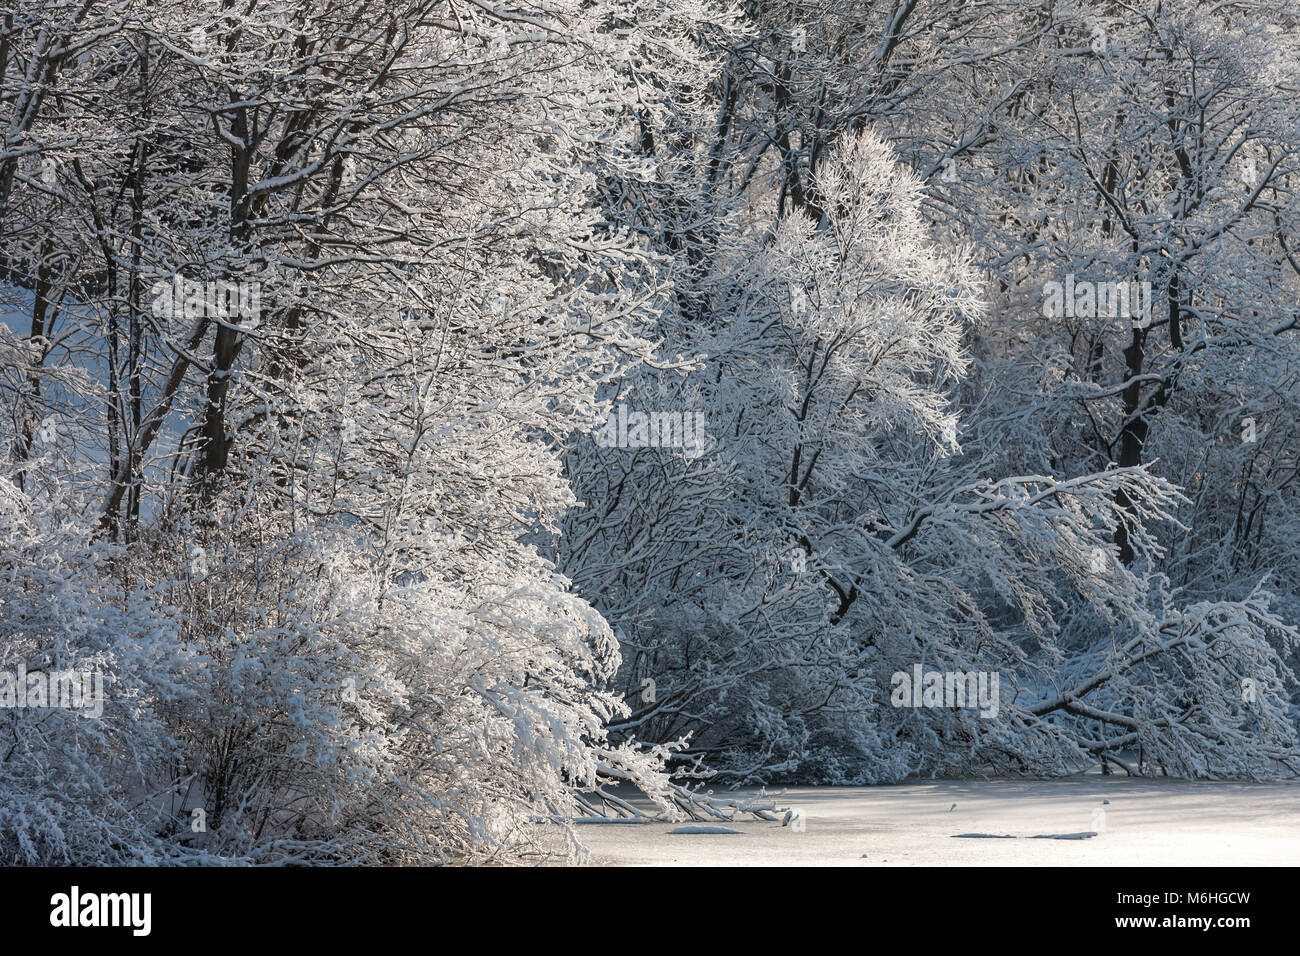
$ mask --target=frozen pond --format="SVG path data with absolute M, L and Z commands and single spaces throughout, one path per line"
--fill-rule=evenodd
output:
M 773 865 L 903 866 L 920 865 L 1214 866 L 1225 865 L 1272 866 L 1300 864 L 1300 783 L 1187 782 L 1092 775 L 1060 780 L 948 780 L 864 788 L 791 788 L 775 802 L 801 811 L 803 828 L 741 817 L 725 826 L 739 833 L 670 833 L 684 824 L 581 824 L 579 834 L 595 865 Z M 1073 839 L 1034 838 L 1073 835 Z

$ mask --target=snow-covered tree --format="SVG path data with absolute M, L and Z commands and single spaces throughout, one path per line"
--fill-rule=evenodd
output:
M 169 691 L 148 698 L 163 726 L 138 733 L 173 742 L 139 772 L 170 803 L 133 819 L 174 851 L 236 861 L 461 861 L 557 848 L 530 820 L 589 811 L 581 792 L 626 779 L 664 802 L 682 799 L 656 770 L 666 751 L 607 745 L 605 725 L 626 707 L 606 686 L 620 659 L 609 626 L 569 588 L 534 543 L 575 500 L 560 471 L 559 439 L 593 422 L 597 388 L 649 351 L 636 326 L 657 298 L 657 259 L 602 218 L 595 167 L 614 167 L 647 92 L 611 66 L 628 47 L 618 8 L 571 2 L 501 11 L 419 0 L 342 5 L 326 18 L 312 6 L 289 2 L 238 12 L 221 3 L 132 5 L 101 29 L 79 20 L 50 42 L 44 4 L 26 5 L 6 48 L 9 78 L 39 73 L 46 46 L 75 37 L 78 54 L 59 57 L 61 89 L 87 91 L 54 110 L 16 84 L 4 104 L 24 120 L 6 146 L 6 159 L 51 158 L 53 176 L 14 176 L 0 241 L 16 280 L 56 262 L 59 280 L 35 286 L 33 311 L 55 303 L 62 325 L 34 322 L 11 346 L 29 365 L 4 394 L 20 434 L 7 450 L 29 496 L 57 496 L 80 532 L 114 548 L 114 582 L 83 582 L 87 615 L 134 582 L 166 611 L 167 640 L 198 663 Z M 64 433 L 86 436 L 59 468 L 38 439 L 40 402 L 58 402 Z M 688 64 L 700 53 L 679 27 L 654 34 L 667 59 Z M 160 852 L 142 842 L 121 855 Z M 51 396 L 50 381 L 77 383 Z
M 651 447 L 608 451 L 579 443 L 570 462 L 587 508 L 570 522 L 563 566 L 620 630 L 625 651 L 624 690 L 638 708 L 618 729 L 662 740 L 693 731 L 696 753 L 737 779 L 760 779 L 782 771 L 837 780 L 893 778 L 920 769 L 1069 770 L 1138 742 L 1145 757 L 1190 773 L 1284 773 L 1295 743 L 1279 695 L 1290 676 L 1278 657 L 1293 647 L 1294 630 L 1268 614 L 1269 596 L 1254 590 L 1182 609 L 1166 573 L 1163 528 L 1188 502 L 1143 460 L 1095 459 L 1082 469 L 1016 455 L 1005 441 L 1015 423 L 1032 420 L 1040 397 L 1021 391 L 1014 422 L 993 414 L 970 385 L 954 388 L 975 346 L 1007 328 L 977 307 L 979 294 L 958 250 L 927 240 L 920 183 L 857 137 L 867 115 L 905 130 L 937 102 L 903 81 L 914 72 L 936 81 L 978 62 L 996 63 L 1052 34 L 1053 20 L 1023 24 L 1025 35 L 981 49 L 995 5 L 956 5 L 962 12 L 917 26 L 903 3 L 879 25 L 878 42 L 838 40 L 834 18 L 822 18 L 787 50 L 788 70 L 757 56 L 735 58 L 714 86 L 721 122 L 693 130 L 691 155 L 715 157 L 710 163 L 674 162 L 673 146 L 657 147 L 673 201 L 618 209 L 678 259 L 676 313 L 660 321 L 667 354 L 701 363 L 690 375 L 660 368 L 633 381 L 611 400 L 629 410 L 697 409 L 708 424 L 711 451 L 699 459 Z M 884 707 L 891 675 L 924 661 L 927 670 L 998 672 L 1018 703 L 996 721 Z M 862 108 L 798 102 L 791 89 L 826 89 L 845 72 Z M 883 56 L 905 58 L 887 88 L 907 101 L 881 100 L 868 78 Z M 985 124 L 1019 101 L 1022 81 L 996 95 L 981 87 Z M 1069 684 L 1103 699 L 1121 685 L 1136 688 L 1112 707 L 1061 696 Z M 757 12 L 750 32 L 760 37 L 788 37 L 786 24 Z M 1211 647 L 1234 660 L 1229 673 L 1209 673 L 1199 659 Z M 1172 620 L 1200 622 L 1176 641 L 1151 649 Z M 1166 687 L 1149 667 L 1155 656 L 1184 677 Z M 1184 759 L 1227 726 L 1211 758 Z M 1242 680 L 1270 689 L 1248 709 Z M 934 29 L 949 30 L 942 54 L 925 46 Z M 1070 62 L 1094 52 L 1071 38 Z M 805 72 L 796 53 L 819 65 Z M 894 36 L 906 20 L 917 32 Z M 965 409 L 949 401 L 975 396 Z

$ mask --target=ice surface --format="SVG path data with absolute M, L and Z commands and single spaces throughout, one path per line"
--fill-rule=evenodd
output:
M 741 834 L 721 841 L 703 834 L 673 833 L 681 825 L 659 824 L 620 827 L 578 826 L 578 832 L 595 865 L 987 865 L 1150 866 L 1293 865 L 1300 863 L 1300 783 L 1189 782 L 1090 775 L 1061 780 L 940 781 L 865 788 L 792 788 L 776 799 L 777 805 L 801 809 L 805 826 L 801 832 L 774 822 L 737 819 L 727 825 Z M 952 839 L 961 836 L 1012 836 L 1018 839 Z

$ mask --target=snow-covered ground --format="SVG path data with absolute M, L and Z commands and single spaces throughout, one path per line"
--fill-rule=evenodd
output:
M 1262 784 L 1149 780 L 1089 775 L 1063 780 L 934 781 L 865 788 L 791 788 L 775 802 L 803 811 L 804 831 L 774 822 L 739 819 L 726 825 L 740 833 L 670 833 L 679 825 L 581 825 L 578 832 L 595 865 L 828 865 L 859 866 L 960 865 L 1144 866 L 1295 865 L 1300 862 L 1300 783 Z M 1094 838 L 1034 839 L 1043 836 L 1095 832 Z M 1016 839 L 972 837 L 961 834 L 1010 835 Z

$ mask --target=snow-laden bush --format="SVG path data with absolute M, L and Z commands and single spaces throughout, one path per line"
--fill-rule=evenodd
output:
M 596 787 L 602 765 L 655 781 L 655 758 L 604 747 L 603 724 L 621 708 L 617 699 L 590 689 L 607 678 L 619 659 L 607 625 L 535 561 L 526 574 L 526 554 L 482 580 L 412 574 L 395 584 L 356 529 L 295 533 L 258 521 L 259 548 L 244 548 L 245 530 L 235 522 L 205 539 L 201 571 L 180 576 L 167 593 L 182 616 L 185 640 L 205 661 L 193 699 L 168 710 L 184 761 L 176 775 L 188 781 L 176 841 L 220 858 L 264 861 L 422 863 L 517 857 L 522 853 L 564 851 L 530 820 L 583 811 L 571 790 Z M 207 832 L 195 833 L 189 824 L 195 809 L 202 809 Z
M 170 821 L 171 791 L 165 768 L 182 753 L 163 712 L 187 706 L 195 697 L 196 660 L 184 649 L 177 615 L 136 579 L 123 549 L 96 540 L 82 518 L 58 493 L 32 496 L 20 493 L 11 471 L 0 476 L 0 723 L 0 860 L 10 864 L 158 864 L 186 857 L 185 849 L 161 838 Z M 19 697 L 15 682 L 25 673 L 25 683 L 47 681 L 55 674 L 77 675 L 85 697 L 70 692 L 59 708 L 54 698 Z

